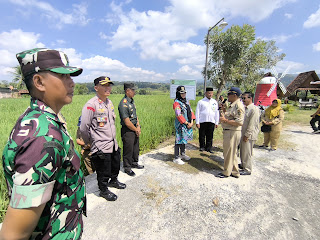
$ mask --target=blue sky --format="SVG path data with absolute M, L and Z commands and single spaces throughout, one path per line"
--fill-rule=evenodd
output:
M 228 24 L 227 28 L 233 25 L 242 25 L 246 23 L 255 26 L 257 37 L 267 40 L 275 39 L 277 47 L 286 55 L 284 60 L 277 65 L 277 71 L 282 72 L 290 65 L 290 73 L 296 73 L 313 70 L 320 73 L 320 2 L 313 0 L 169 0 L 132 0 L 120 1 L 94 0 L 80 1 L 70 0 L 66 1 L 56 0 L 45 1 L 31 0 L 0 0 L 0 80 L 12 80 L 10 69 L 18 63 L 14 55 L 18 52 L 36 47 L 43 47 L 59 49 L 68 54 L 71 66 L 81 66 L 84 70 L 83 74 L 73 79 L 77 82 L 90 82 L 98 76 L 105 75 L 116 81 L 143 81 L 166 82 L 171 79 L 192 79 L 199 80 L 203 79 L 201 72 L 204 66 L 206 48 L 203 41 L 208 29 L 224 17 Z

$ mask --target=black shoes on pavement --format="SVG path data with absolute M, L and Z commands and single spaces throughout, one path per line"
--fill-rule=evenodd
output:
M 210 153 L 213 153 L 213 151 L 210 147 L 210 149 L 200 148 L 199 151 L 204 152 L 202 151 L 206 151 Z
M 224 173 L 219 173 L 217 176 L 217 177 L 222 178 L 227 178 L 230 177 L 223 174 Z M 230 176 L 235 178 L 239 178 L 239 176 L 237 175 L 233 175 L 231 174 Z M 241 176 L 241 173 L 240 174 Z
M 132 165 L 132 168 L 141 169 L 145 168 L 144 167 L 144 165 L 140 165 L 139 164 L 135 165 Z
M 240 170 L 240 175 L 251 175 L 251 172 L 250 172 L 243 170 L 241 172 Z
M 125 170 L 125 173 L 129 175 L 129 176 L 133 176 L 132 177 L 136 175 L 132 170 L 127 171 L 129 170 Z
M 222 178 L 227 178 L 229 177 L 221 173 L 220 172 L 217 176 L 217 177 Z
M 117 195 L 116 195 L 107 189 L 106 191 L 102 192 L 101 191 L 99 195 L 104 198 L 108 201 L 116 201 L 117 199 Z
M 116 179 L 114 180 L 110 180 L 109 184 L 108 182 L 108 187 L 111 187 L 119 189 L 124 189 L 126 188 L 126 184 L 120 182 Z
M 108 189 L 102 192 L 101 190 L 99 195 L 104 198 L 108 201 L 116 201 L 117 199 L 117 195 L 113 193 L 109 190 Z M 113 179 L 115 180 L 110 180 L 108 184 L 108 187 L 113 187 L 119 189 L 124 189 L 126 188 L 126 184 L 119 182 L 118 179 Z
M 136 175 L 135 172 L 134 172 L 131 170 L 125 170 L 124 172 L 130 176 L 132 176 L 132 177 Z M 144 165 L 143 165 L 135 164 L 137 165 L 132 165 L 132 168 L 141 169 L 145 168 L 144 167 Z

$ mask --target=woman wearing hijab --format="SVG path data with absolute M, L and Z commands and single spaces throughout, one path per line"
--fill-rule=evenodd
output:
M 269 132 L 264 132 L 264 143 L 261 147 L 268 147 L 270 141 L 271 143 L 271 151 L 275 151 L 277 148 L 278 140 L 280 136 L 280 132 L 282 128 L 282 122 L 284 119 L 284 111 L 281 107 L 281 101 L 280 99 L 276 99 L 272 101 L 272 105 L 266 109 L 263 115 L 262 116 L 262 123 L 265 125 L 270 125 L 271 127 L 271 131 Z
M 174 102 L 173 107 L 176 116 L 175 121 L 175 127 L 176 133 L 174 153 L 174 158 L 173 162 L 181 165 L 185 163 L 181 160 L 190 161 L 190 157 L 185 154 L 185 146 L 188 140 L 192 140 L 193 136 L 193 132 L 192 128 L 193 124 L 193 120 L 196 118 L 189 104 L 186 99 L 186 91 L 184 86 L 178 86 L 176 92 L 176 98 Z

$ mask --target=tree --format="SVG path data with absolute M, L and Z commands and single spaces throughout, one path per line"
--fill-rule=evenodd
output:
M 89 93 L 89 90 L 87 86 L 85 85 L 87 84 L 83 84 L 77 83 L 75 84 L 74 93 L 76 95 L 84 95 Z
M 9 72 L 13 75 L 13 80 L 11 81 L 15 84 L 12 84 L 19 89 L 23 88 L 25 86 L 23 81 L 23 77 L 20 65 L 16 65 L 18 66 L 12 67 L 12 71 Z
M 260 39 L 256 40 L 255 37 L 255 30 L 253 26 L 246 24 L 242 26 L 234 25 L 225 32 L 223 32 L 218 28 L 214 28 L 211 35 L 209 37 L 209 47 L 211 51 L 208 62 L 207 73 L 208 80 L 212 81 L 213 85 L 217 87 L 217 99 L 225 87 L 233 85 L 240 87 L 245 90 L 253 91 L 257 83 L 263 75 L 262 69 L 268 69 L 284 58 L 286 54 L 278 54 L 278 49 L 275 45 L 275 41 L 265 41 Z

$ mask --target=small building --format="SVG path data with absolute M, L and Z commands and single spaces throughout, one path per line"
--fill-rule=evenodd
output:
M 284 97 L 293 97 L 295 101 L 296 99 L 297 101 L 297 93 L 300 91 L 306 91 L 306 97 L 309 90 L 311 94 L 313 94 L 320 95 L 320 83 L 319 78 L 315 71 L 310 71 L 302 73 L 301 73 L 286 87 L 287 92 Z
M 21 95 L 29 94 L 28 90 L 19 90 L 11 86 L 9 87 L 1 88 L 0 86 L 0 99 L 3 98 L 17 98 L 23 96 Z

